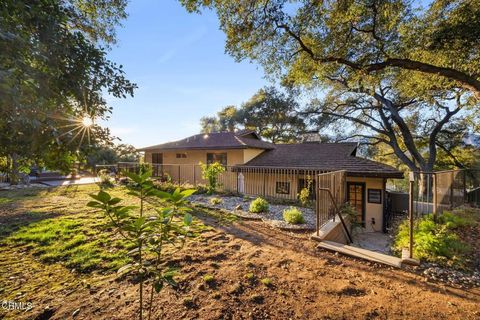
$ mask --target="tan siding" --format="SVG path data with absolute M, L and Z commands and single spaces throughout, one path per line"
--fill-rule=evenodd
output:
M 261 149 L 255 149 L 249 148 L 251 149 L 245 149 L 243 155 L 244 156 L 243 163 L 246 163 L 259 155 L 265 150 Z
M 382 231 L 383 215 L 383 203 L 384 199 L 383 188 L 383 178 L 352 177 L 347 177 L 347 182 L 363 182 L 366 184 L 365 189 L 365 226 L 367 231 Z M 382 204 L 368 203 L 368 189 L 382 189 Z M 372 228 L 371 221 L 373 217 L 376 223 Z

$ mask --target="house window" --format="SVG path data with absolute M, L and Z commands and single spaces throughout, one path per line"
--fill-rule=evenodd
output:
M 177 153 L 176 156 L 177 160 L 179 158 L 187 158 L 187 154 L 185 153 Z
M 217 162 L 225 166 L 227 165 L 227 153 L 207 153 L 207 164 L 211 164 Z
M 277 181 L 276 184 L 276 193 L 279 194 L 290 194 L 290 182 L 281 182 Z
M 161 153 L 152 153 L 152 163 L 157 164 L 162 164 L 163 162 L 163 154 Z

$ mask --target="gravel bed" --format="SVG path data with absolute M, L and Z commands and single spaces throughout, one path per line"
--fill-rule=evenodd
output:
M 303 224 L 289 224 L 283 220 L 283 210 L 290 208 L 292 206 L 288 205 L 270 204 L 269 208 L 269 212 L 258 214 L 248 212 L 249 203 L 255 198 L 240 197 L 236 196 L 222 196 L 196 195 L 192 195 L 189 200 L 195 204 L 200 204 L 211 208 L 227 210 L 240 217 L 245 219 L 260 220 L 274 227 L 286 230 L 294 230 L 299 231 L 314 230 L 316 226 L 316 218 L 314 210 L 309 208 L 296 207 L 303 212 L 305 223 Z M 221 203 L 214 205 L 209 200 L 213 198 L 218 198 L 223 199 Z
M 459 286 L 464 288 L 475 287 L 480 287 L 480 271 L 468 272 L 464 272 L 462 271 L 444 267 L 434 263 L 422 263 L 419 270 L 423 269 L 422 274 L 426 277 L 435 281 L 439 281 L 453 285 Z

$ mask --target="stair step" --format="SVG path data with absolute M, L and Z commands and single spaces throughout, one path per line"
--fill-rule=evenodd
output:
M 319 243 L 319 247 L 332 251 L 338 252 L 340 253 L 358 258 L 364 259 L 369 261 L 376 262 L 388 265 L 399 268 L 401 268 L 402 264 L 402 260 L 399 258 L 368 250 L 360 248 L 342 244 L 336 242 L 328 241 L 322 241 Z

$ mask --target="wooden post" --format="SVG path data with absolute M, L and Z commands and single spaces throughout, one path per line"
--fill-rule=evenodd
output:
M 432 188 L 433 196 L 433 218 L 436 223 L 437 220 L 438 200 L 437 187 L 437 178 L 436 173 L 433 173 L 433 184 Z
M 413 247 L 414 241 L 413 236 L 414 216 L 413 212 L 414 206 L 414 199 L 413 195 L 414 189 L 414 173 L 412 172 L 410 173 L 409 190 L 409 258 L 413 260 Z
M 320 191 L 319 186 L 321 184 L 317 184 L 315 192 L 316 192 L 316 230 L 316 235 L 319 236 L 320 220 L 319 222 L 320 216 L 320 203 L 319 199 L 320 199 L 319 195 Z M 319 178 L 321 177 L 317 176 L 317 180 L 321 179 Z
M 196 188 L 196 174 L 195 165 L 192 165 L 193 169 L 193 183 Z
M 453 199 L 454 195 L 454 181 L 455 177 L 453 169 L 451 172 L 450 190 L 450 209 L 453 209 L 454 205 Z
M 265 193 L 266 189 L 265 191 L 266 185 L 266 178 L 265 169 L 261 170 L 263 171 L 263 197 L 265 197 L 266 191 Z

